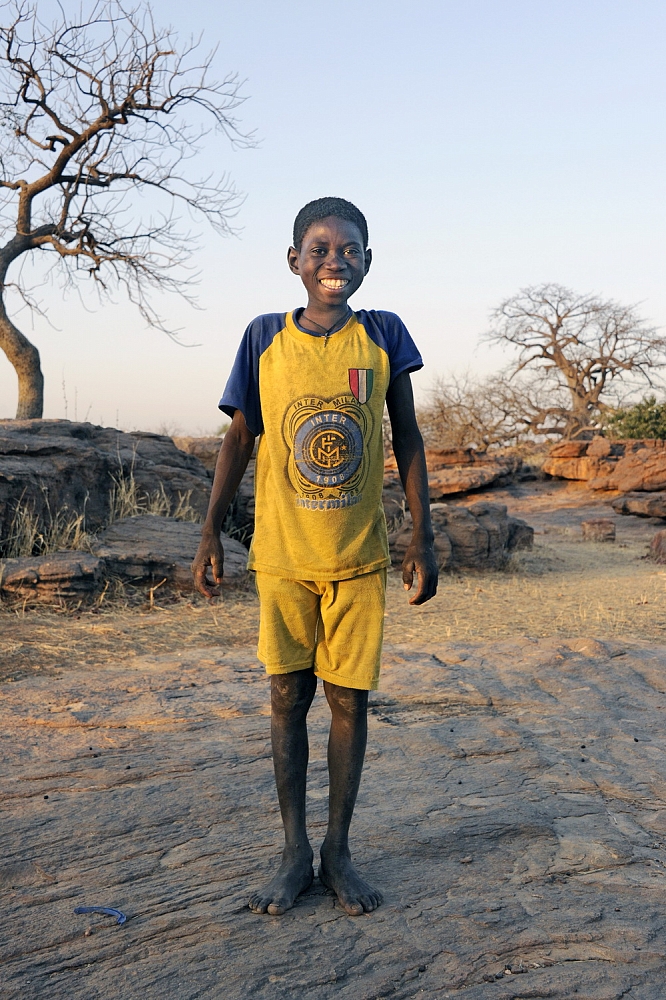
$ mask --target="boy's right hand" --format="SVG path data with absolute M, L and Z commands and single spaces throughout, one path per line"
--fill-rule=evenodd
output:
M 207 568 L 211 566 L 214 582 L 218 585 L 222 583 L 223 576 L 224 552 L 222 544 L 217 534 L 203 534 L 196 555 L 191 565 L 196 589 L 206 598 L 211 599 L 220 595 L 219 587 L 211 585 L 207 577 Z

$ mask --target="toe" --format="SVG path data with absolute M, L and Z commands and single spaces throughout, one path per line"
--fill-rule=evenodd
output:
M 275 901 L 268 905 L 267 912 L 271 915 L 282 915 L 288 907 L 281 902 Z
M 348 914 L 354 916 L 360 915 L 364 912 L 364 908 L 362 902 L 358 900 L 347 900 L 342 902 L 343 907 Z

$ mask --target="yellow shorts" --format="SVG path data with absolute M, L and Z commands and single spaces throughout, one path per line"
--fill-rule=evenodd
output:
M 375 690 L 378 686 L 382 646 L 387 570 L 381 570 L 346 580 L 331 582 L 295 581 L 260 572 L 256 572 L 256 583 L 260 601 L 260 617 L 258 658 L 266 665 L 267 674 L 284 674 L 313 667 L 317 676 L 336 685 L 363 690 Z

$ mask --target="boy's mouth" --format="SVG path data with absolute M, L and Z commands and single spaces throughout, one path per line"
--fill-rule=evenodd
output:
M 323 278 L 319 279 L 320 283 L 325 287 L 332 290 L 339 290 L 345 287 L 349 283 L 349 279 L 343 279 Z

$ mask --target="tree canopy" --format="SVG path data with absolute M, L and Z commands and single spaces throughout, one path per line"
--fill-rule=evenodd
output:
M 518 351 L 508 370 L 510 377 L 519 379 L 521 390 L 535 396 L 531 405 L 532 429 L 574 437 L 591 429 L 604 411 L 618 405 L 622 396 L 642 383 L 653 386 L 658 370 L 666 366 L 666 338 L 642 320 L 633 306 L 627 306 L 592 295 L 581 295 L 556 283 L 525 288 L 499 305 L 492 315 L 492 329 L 486 338 L 488 342 L 513 346 Z
M 77 15 L 66 14 L 62 5 L 58 22 L 49 27 L 40 20 L 36 5 L 15 0 L 3 6 L 5 23 L 0 28 L 0 346 L 17 372 L 19 387 L 18 417 L 41 417 L 43 406 L 43 382 L 38 351 L 8 317 L 5 294 L 13 288 L 32 309 L 38 305 L 15 271 L 25 254 L 47 255 L 67 283 L 83 277 L 92 279 L 102 297 L 123 289 L 148 323 L 167 329 L 149 299 L 154 290 L 172 290 L 186 295 L 193 276 L 184 269 L 197 240 L 183 223 L 183 216 L 204 218 L 219 234 L 226 235 L 240 198 L 226 174 L 200 177 L 196 170 L 196 156 L 212 130 L 234 143 L 252 141 L 241 133 L 232 113 L 242 101 L 236 73 L 217 81 L 212 75 L 213 52 L 202 56 L 198 39 L 183 44 L 171 30 L 157 28 L 149 5 L 127 6 L 120 0 L 98 0 L 82 6 Z

